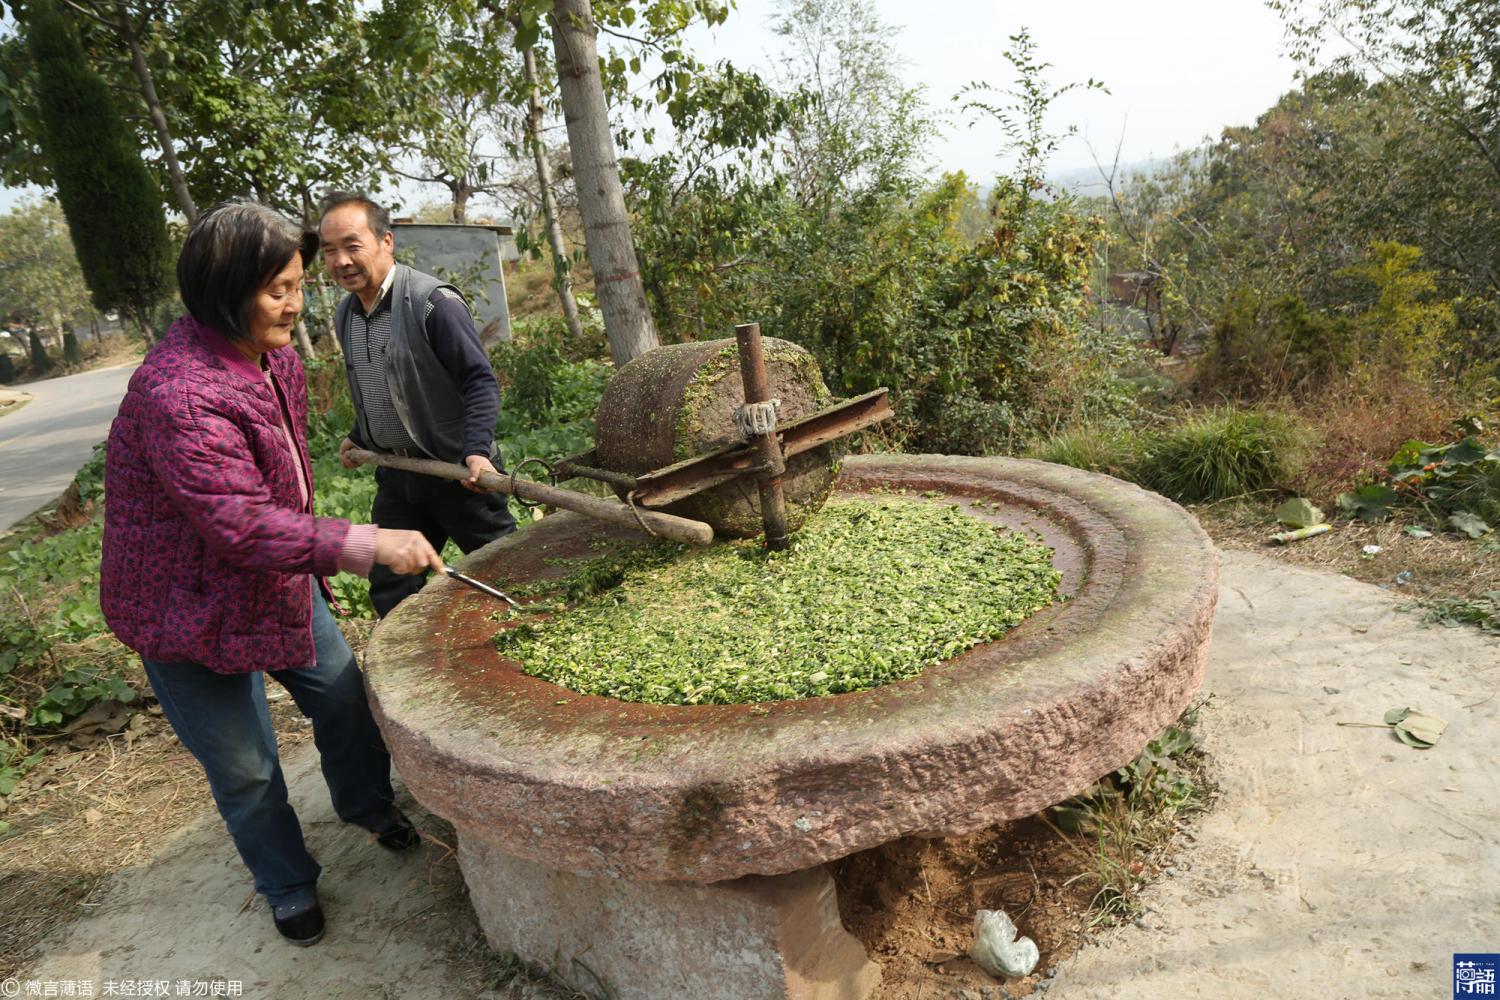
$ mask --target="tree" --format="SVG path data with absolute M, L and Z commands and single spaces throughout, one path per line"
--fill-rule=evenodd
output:
M 614 363 L 618 368 L 659 344 L 640 276 L 600 72 L 596 26 L 589 0 L 554 0 L 551 22 L 559 85 L 577 185 L 579 204 L 596 290 Z
M 559 299 L 570 334 L 575 340 L 582 339 L 583 333 L 572 285 L 570 260 L 566 248 L 558 212 L 550 163 L 542 138 L 544 116 L 534 46 L 529 46 L 521 50 L 524 81 L 527 97 L 527 113 L 525 117 L 525 140 L 534 162 L 543 220 L 554 272 L 553 287 Z
M 1292 55 L 1311 67 L 1319 64 L 1327 47 L 1346 49 L 1326 62 L 1334 70 L 1363 69 L 1404 90 L 1408 97 L 1472 148 L 1496 179 L 1500 180 L 1500 56 L 1500 7 L 1491 0 L 1268 0 L 1287 25 Z
M 806 95 L 785 124 L 785 165 L 794 194 L 803 205 L 829 211 L 835 198 L 858 188 L 874 189 L 912 180 L 915 155 L 934 132 L 934 123 L 922 107 L 922 88 L 905 85 L 895 68 L 899 65 L 894 28 L 881 21 L 870 0 L 782 0 L 774 29 L 786 46 L 781 55 L 780 81 L 784 93 Z
M 63 335 L 90 314 L 88 288 L 84 281 L 62 212 L 54 201 L 24 201 L 0 218 L 0 320 L 24 324 L 29 329 L 48 326 Z
M 169 283 L 167 263 L 170 250 L 159 189 L 140 157 L 135 137 L 118 115 L 104 82 L 87 64 L 75 33 L 55 7 L 43 2 L 33 6 L 27 37 L 37 70 L 37 92 L 42 128 L 42 145 L 69 228 L 81 236 L 76 245 L 79 266 L 100 311 L 124 310 L 131 315 L 150 339 L 157 337 L 151 310 Z

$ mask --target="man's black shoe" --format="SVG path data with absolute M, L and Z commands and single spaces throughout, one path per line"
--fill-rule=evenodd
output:
M 278 931 L 287 941 L 299 946 L 309 946 L 315 944 L 323 937 L 325 929 L 325 919 L 319 905 L 315 903 L 309 908 L 284 919 L 275 916 L 273 911 L 273 920 Z
M 385 831 L 378 833 L 376 839 L 378 844 L 388 850 L 395 852 L 402 852 L 410 850 L 418 846 L 421 842 L 421 835 L 405 816 L 398 813 L 396 823 Z

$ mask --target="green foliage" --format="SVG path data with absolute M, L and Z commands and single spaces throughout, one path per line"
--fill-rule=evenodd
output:
M 1201 780 L 1197 765 L 1202 755 L 1196 734 L 1199 706 L 1194 706 L 1146 747 L 1138 758 L 1099 781 L 1084 793 L 1050 808 L 1043 816 L 1066 837 L 1082 836 L 1086 843 L 1075 848 L 1084 874 L 1096 886 L 1091 924 L 1113 924 L 1140 912 L 1139 893 L 1179 827 L 1180 818 L 1203 808 L 1211 791 Z
M 1436 92 L 1431 81 L 1383 68 L 1368 80 L 1346 62 L 1307 77 L 1249 125 L 1226 128 L 1219 140 L 1179 156 L 1153 174 L 1113 183 L 1108 201 L 1113 216 L 1110 266 L 1153 274 L 1160 288 L 1160 317 L 1146 316 L 1152 325 L 1181 330 L 1190 343 L 1230 320 L 1246 326 L 1246 310 L 1234 300 L 1247 293 L 1255 304 L 1253 326 L 1298 325 L 1297 317 L 1278 317 L 1275 305 L 1298 298 L 1314 318 L 1314 334 L 1332 334 L 1333 358 L 1291 356 L 1292 370 L 1239 380 L 1246 385 L 1296 383 L 1352 350 L 1353 359 L 1370 366 L 1415 366 L 1419 373 L 1451 376 L 1497 356 L 1493 332 L 1500 310 L 1492 277 L 1500 267 L 1500 161 L 1432 113 L 1451 96 Z M 1252 335 L 1246 375 L 1256 357 L 1271 357 L 1291 336 Z M 1393 40 L 1380 5 L 1339 2 L 1319 6 L 1368 13 Z M 1327 326 L 1345 319 L 1355 320 L 1355 332 Z M 1234 358 L 1221 350 L 1216 365 Z
M 579 692 L 657 704 L 742 703 L 809 697 L 861 690 L 909 677 L 978 643 L 994 640 L 1053 599 L 1060 576 L 1051 564 L 1049 548 L 965 516 L 956 507 L 900 498 L 833 500 L 802 529 L 787 552 L 768 552 L 755 539 L 691 551 L 669 543 L 641 546 L 596 568 L 544 586 L 554 599 L 578 594 L 582 603 L 568 608 L 559 600 L 522 606 L 528 618 L 495 638 L 502 655 L 521 661 L 524 671 Z
M 899 418 L 881 429 L 888 441 L 901 447 L 959 453 L 1003 452 L 1073 420 L 1131 412 L 1134 392 L 1115 376 L 1120 343 L 1086 325 L 1087 279 L 1100 224 L 1065 199 L 1038 199 L 1032 180 L 1001 178 L 987 207 L 961 174 L 926 187 L 916 179 L 922 142 L 933 128 L 916 91 L 894 75 L 900 55 L 869 4 L 850 1 L 834 4 L 788 3 L 778 30 L 789 43 L 780 98 L 743 76 L 725 77 L 679 117 L 675 152 L 632 167 L 629 173 L 644 285 L 666 340 L 725 336 L 734 323 L 757 319 L 764 332 L 810 349 L 835 395 L 852 395 L 889 385 Z M 1016 61 L 1017 92 L 1044 102 L 1051 91 L 1038 78 L 1045 66 L 1029 55 Z M 1047 137 L 1036 135 L 1030 165 L 1046 154 Z
M 1500 524 L 1500 448 L 1491 449 L 1476 438 L 1467 436 L 1445 446 L 1410 440 L 1397 451 L 1387 469 L 1390 481 L 1403 500 L 1421 507 L 1434 520 L 1471 537 L 1479 537 Z
M 1299 443 L 1296 424 L 1276 413 L 1224 409 L 1195 413 L 1178 426 L 1149 435 L 1132 477 L 1145 486 L 1183 503 L 1209 502 L 1286 487 L 1296 467 Z
M 1361 343 L 1361 358 L 1368 363 L 1421 377 L 1434 375 L 1440 351 L 1458 326 L 1453 303 L 1438 299 L 1438 275 L 1415 267 L 1423 255 L 1421 248 L 1379 239 L 1372 243 L 1368 257 L 1338 273 L 1365 286 L 1365 299 L 1369 304 L 1354 320 Z
M 1017 155 L 1018 163 L 1015 174 L 1023 193 L 1043 188 L 1046 163 L 1064 138 L 1077 133 L 1074 125 L 1059 134 L 1047 130 L 1048 111 L 1058 98 L 1076 89 L 1108 91 L 1102 82 L 1092 79 L 1052 87 L 1043 77 L 1052 64 L 1042 61 L 1028 29 L 1024 28 L 1009 38 L 1009 46 L 1002 54 L 1015 73 L 1015 86 L 1001 95 L 1008 102 L 997 103 L 983 95 L 994 95 L 994 88 L 987 83 L 973 82 L 964 87 L 954 99 L 964 99 L 960 107 L 964 112 L 990 118 L 998 123 L 1005 137 L 1003 152 Z
M 89 296 L 62 211 L 54 201 L 25 200 L 0 217 L 0 319 L 24 323 L 32 327 L 68 328 L 89 315 Z
M 31 6 L 26 35 L 37 67 L 37 97 L 43 126 L 42 145 L 64 214 L 80 237 L 75 244 L 79 264 L 96 307 L 104 312 L 123 308 L 143 323 L 169 283 L 167 266 L 170 249 L 159 188 L 141 159 L 138 142 L 119 115 L 104 81 L 90 67 L 75 33 L 50 0 L 40 0 Z
M 1035 444 L 1028 452 L 1029 457 L 1045 461 L 1109 475 L 1126 480 L 1133 480 L 1134 466 L 1145 447 L 1142 433 L 1130 427 L 1086 424 L 1051 436 Z
M 27 723 L 34 727 L 57 726 L 82 714 L 95 703 L 111 700 L 128 703 L 134 700 L 136 692 L 117 672 L 107 667 L 91 665 L 67 670 L 36 704 Z
M 526 342 L 496 346 L 491 356 L 502 386 L 501 408 L 496 434 L 506 460 L 513 464 L 527 457 L 550 459 L 579 453 L 591 447 L 594 436 L 594 413 L 613 368 L 591 359 L 573 361 L 565 358 L 559 320 L 554 324 L 531 322 L 524 331 Z
M 26 745 L 22 741 L 8 737 L 0 746 L 0 798 L 10 795 L 23 776 L 43 758 L 45 752 L 40 750 L 28 753 Z M 0 823 L 0 834 L 5 833 L 7 828 L 5 824 Z
M 1235 292 L 1213 326 L 1208 349 L 1197 370 L 1197 386 L 1235 397 L 1254 398 L 1301 392 L 1320 386 L 1336 374 L 1347 371 L 1356 361 L 1356 324 L 1347 317 L 1331 317 L 1312 310 L 1300 296 L 1290 295 L 1265 304 L 1251 289 L 1242 287 Z
M 1291 418 L 1274 412 L 1222 408 L 1189 414 L 1166 426 L 1145 430 L 1116 426 L 1086 426 L 1046 439 L 1031 450 L 1032 457 L 1113 475 L 1135 482 L 1184 504 L 1208 502 L 1285 488 L 1305 462 L 1305 431 Z
M 1491 634 L 1500 635 L 1500 591 L 1489 591 L 1476 598 L 1446 598 L 1429 602 L 1424 609 L 1424 621 L 1430 624 L 1440 624 L 1450 627 L 1465 625 L 1473 626 Z
M 1367 484 L 1349 493 L 1340 494 L 1337 499 L 1340 508 L 1345 514 L 1363 521 L 1371 522 L 1381 520 L 1388 516 L 1399 500 L 1398 494 L 1388 486 L 1381 484 Z
M 0 555 L 0 574 L 8 583 L 7 593 L 0 595 L 0 702 L 18 704 L 26 713 L 26 725 L 40 731 L 60 726 L 83 712 L 94 702 L 112 698 L 126 703 L 135 697 L 130 681 L 134 660 L 111 638 L 98 606 L 98 555 L 102 539 L 102 521 L 96 509 L 95 518 L 81 527 L 22 542 Z M 98 497 L 98 487 L 80 483 L 80 496 Z M 92 464 L 103 456 L 98 450 Z

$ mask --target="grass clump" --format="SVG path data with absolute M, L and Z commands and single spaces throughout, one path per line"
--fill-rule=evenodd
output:
M 590 562 L 550 588 L 551 595 L 580 601 L 549 618 L 525 621 L 495 638 L 500 654 L 520 662 L 526 672 L 581 693 L 656 704 L 743 703 L 811 697 L 862 690 L 915 676 L 926 667 L 999 636 L 1054 599 L 1060 578 L 1046 547 L 963 514 L 954 507 L 896 498 L 832 500 L 783 553 L 765 553 L 754 539 L 723 544 L 702 551 L 658 543 L 606 558 L 602 569 Z M 603 589 L 578 584 L 590 579 L 604 582 Z
M 1085 428 L 1049 438 L 1031 451 L 1032 457 L 1116 476 L 1134 482 L 1184 504 L 1210 502 L 1282 488 L 1295 478 L 1303 462 L 1303 432 L 1295 420 L 1274 412 L 1225 408 L 1198 412 L 1172 425 L 1148 430 Z
M 1212 791 L 1204 779 L 1197 726 L 1200 704 L 1190 708 L 1128 764 L 1106 776 L 1082 794 L 1048 809 L 1042 817 L 1068 844 L 1081 870 L 1077 877 L 1095 888 L 1089 925 L 1114 925 L 1140 913 L 1139 891 L 1164 864 L 1172 840 L 1185 818 L 1205 808 Z

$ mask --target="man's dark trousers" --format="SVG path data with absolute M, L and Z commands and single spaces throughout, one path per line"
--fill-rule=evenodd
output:
M 381 466 L 375 472 L 377 488 L 370 520 L 382 528 L 416 530 L 422 533 L 439 553 L 450 537 L 465 554 L 516 530 L 505 493 L 473 493 L 457 482 Z M 382 619 L 401 601 L 423 588 L 427 574 L 401 575 L 380 564 L 370 571 L 370 598 L 375 611 Z

